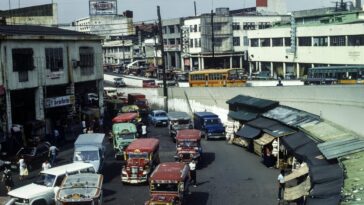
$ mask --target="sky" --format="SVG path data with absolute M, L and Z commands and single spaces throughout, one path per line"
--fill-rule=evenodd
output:
M 218 7 L 228 7 L 232 10 L 255 6 L 255 0 L 118 0 L 118 13 L 122 14 L 123 11 L 130 10 L 134 13 L 134 22 L 143 21 L 149 21 L 157 19 L 157 6 L 160 6 L 162 20 L 163 19 L 192 16 L 194 15 L 194 6 L 193 2 L 196 1 L 197 9 L 197 14 L 206 13 Z M 88 0 L 5 0 L 0 0 L 0 10 L 5 10 L 9 9 L 9 1 L 10 1 L 10 7 L 14 8 L 22 7 L 45 4 L 51 3 L 52 1 L 58 4 L 58 17 L 59 23 L 69 23 L 77 19 L 87 17 L 89 12 L 88 9 Z M 291 11 L 325 7 L 330 6 L 335 6 L 332 2 L 336 0 L 286 0 L 288 10 Z

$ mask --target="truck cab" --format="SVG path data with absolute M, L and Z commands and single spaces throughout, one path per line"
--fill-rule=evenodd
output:
M 192 129 L 193 127 L 193 125 L 191 117 L 185 112 L 169 112 L 167 113 L 169 124 L 169 133 L 172 138 L 175 139 L 176 135 L 178 130 L 188 129 Z
M 101 133 L 92 133 L 88 134 L 80 134 L 74 144 L 74 154 L 73 161 L 76 162 L 82 162 L 91 163 L 94 167 L 97 172 L 100 172 L 103 166 L 105 155 L 107 139 L 106 140 L 105 134 Z
M 194 121 L 194 128 L 197 129 L 201 130 L 202 134 L 203 137 L 207 140 L 214 138 L 217 139 L 226 137 L 225 136 L 225 129 L 219 117 L 215 114 L 211 112 L 195 112 L 193 117 Z

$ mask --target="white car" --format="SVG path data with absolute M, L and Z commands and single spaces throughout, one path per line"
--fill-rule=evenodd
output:
M 37 182 L 26 185 L 16 189 L 10 191 L 8 194 L 15 205 L 46 205 L 55 203 L 55 194 L 58 190 L 65 176 L 68 175 L 82 173 L 95 173 L 95 170 L 92 164 L 88 163 L 77 162 L 69 164 L 48 169 L 49 170 L 42 171 Z

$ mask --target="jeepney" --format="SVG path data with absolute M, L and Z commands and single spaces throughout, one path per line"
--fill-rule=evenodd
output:
M 143 139 L 138 139 L 134 141 L 125 149 L 124 154 L 124 158 L 126 163 L 123 167 L 121 173 L 121 178 L 122 182 L 127 183 L 135 184 L 136 183 L 142 183 L 147 182 L 148 177 L 152 170 L 158 165 L 160 161 L 159 156 L 159 140 L 154 138 L 141 138 Z
M 112 123 L 132 123 L 137 124 L 140 120 L 139 115 L 138 117 L 138 113 L 122 113 L 120 114 L 119 114 L 115 117 L 112 119 Z
M 71 175 L 67 175 L 63 181 L 59 189 L 56 193 L 56 205 L 80 205 L 78 204 L 87 205 L 100 205 L 103 203 L 102 190 L 103 176 L 99 174 L 80 173 L 82 174 Z
M 154 170 L 149 179 L 150 183 L 150 199 L 144 204 L 149 205 L 180 205 L 184 204 L 184 198 L 188 192 L 189 172 L 189 168 L 187 164 L 179 162 L 165 162 L 167 163 L 162 163 Z
M 190 116 L 185 112 L 168 112 L 167 114 L 169 122 L 169 133 L 172 138 L 175 139 L 177 131 L 179 130 L 186 129 L 191 129 L 193 128 L 193 124 Z
M 112 138 L 113 143 L 113 147 L 116 153 L 115 154 L 115 158 L 123 157 L 123 152 L 126 147 L 133 141 L 138 137 L 136 125 L 132 123 L 116 123 L 112 125 L 112 130 L 113 140 Z
M 201 136 L 201 131 L 196 129 L 187 129 L 183 130 L 179 130 L 177 133 L 176 140 L 176 152 L 175 159 L 181 162 L 190 162 L 194 160 L 200 161 L 202 157 Z

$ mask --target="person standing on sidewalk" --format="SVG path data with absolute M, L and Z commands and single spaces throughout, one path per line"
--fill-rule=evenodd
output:
M 54 166 L 56 160 L 57 152 L 59 152 L 59 149 L 54 145 L 52 145 L 49 149 L 49 154 L 51 166 Z
M 51 166 L 49 162 L 47 161 L 49 160 L 45 160 L 42 164 L 42 171 L 47 170 L 50 168 L 51 168 Z
M 196 174 L 197 176 L 196 171 L 196 162 L 197 161 L 193 160 L 189 163 L 190 173 L 190 180 L 193 184 L 194 187 L 197 187 L 196 176 L 197 178 Z
M 284 175 L 285 173 L 283 169 L 279 172 L 281 173 L 279 174 L 277 179 L 278 181 L 279 188 L 278 193 L 278 199 L 276 200 L 282 200 L 282 190 L 283 192 L 283 196 L 284 194 L 285 186 L 285 182 Z
M 28 171 L 27 164 L 26 164 L 24 159 L 23 156 L 21 156 L 18 162 L 19 166 L 19 179 L 22 180 L 27 176 L 28 176 L 29 172 Z
M 4 183 L 7 190 L 7 192 L 11 191 L 11 190 L 14 185 L 13 178 L 12 180 L 11 170 L 7 167 L 5 167 L 5 169 L 3 173 L 2 180 Z

